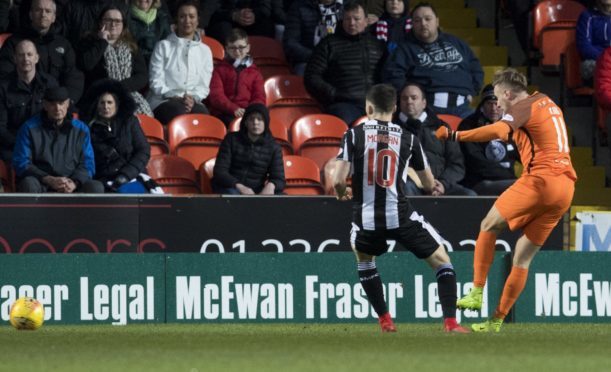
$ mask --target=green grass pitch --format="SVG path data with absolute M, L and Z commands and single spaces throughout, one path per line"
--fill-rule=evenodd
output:
M 36 331 L 18 331 L 7 325 L 0 326 L 0 371 L 172 371 L 198 372 L 205 371 L 351 371 L 566 371 L 611 371 L 611 323 L 599 324 L 506 324 L 500 334 L 444 334 L 440 324 L 398 324 L 398 334 L 381 334 L 377 324 L 234 324 L 148 325 L 46 326 Z

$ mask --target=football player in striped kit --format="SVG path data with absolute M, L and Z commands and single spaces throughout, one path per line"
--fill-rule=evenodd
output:
M 442 238 L 432 226 L 413 209 L 404 192 L 404 185 L 410 165 L 421 180 L 424 188 L 429 193 L 433 191 L 434 181 L 423 150 L 417 138 L 391 121 L 396 108 L 396 90 L 386 83 L 372 86 L 366 96 L 366 110 L 369 120 L 347 131 L 337 158 L 334 185 L 339 200 L 353 200 L 353 219 L 351 235 L 351 243 L 356 255 L 359 278 L 369 301 L 378 315 L 382 332 L 397 332 L 384 298 L 382 281 L 376 267 L 375 257 L 387 252 L 386 239 L 394 239 L 431 266 L 436 273 L 439 296 L 443 312 L 445 331 L 464 333 L 469 332 L 457 323 L 455 316 L 456 310 L 456 273 L 442 244 Z M 347 188 L 346 179 L 352 170 L 352 191 Z

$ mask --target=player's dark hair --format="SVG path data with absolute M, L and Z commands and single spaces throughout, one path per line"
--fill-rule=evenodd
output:
M 528 82 L 526 76 L 520 72 L 513 68 L 505 68 L 505 69 L 497 71 L 495 73 L 493 81 L 493 86 L 499 85 L 503 85 L 508 88 L 515 93 L 523 92 L 528 90 Z
M 392 113 L 396 104 L 396 100 L 397 94 L 395 89 L 392 85 L 386 84 L 378 84 L 371 87 L 367 93 L 366 97 L 367 101 L 372 103 L 375 111 L 383 113 Z
M 419 2 L 412 10 L 410 14 L 410 15 L 413 19 L 413 16 L 414 12 L 420 8 L 424 8 L 425 7 L 430 8 L 436 17 L 438 17 L 438 15 L 435 8 L 431 3 L 424 1 L 423 2 Z

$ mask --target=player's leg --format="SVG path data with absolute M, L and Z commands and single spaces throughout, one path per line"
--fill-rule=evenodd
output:
M 507 223 L 496 207 L 497 206 L 493 206 L 481 223 L 480 230 L 476 243 L 474 253 L 473 276 L 473 288 L 467 295 L 457 301 L 457 307 L 461 309 L 468 309 L 477 310 L 481 309 L 484 288 L 489 270 L 494 258 L 496 241 L 498 234 L 507 228 Z
M 472 325 L 472 329 L 477 332 L 499 332 L 505 318 L 519 297 L 525 286 L 528 275 L 528 268 L 534 257 L 541 247 L 529 240 L 528 236 L 524 235 L 517 241 L 515 249 L 512 269 L 505 283 L 500 301 L 493 317 L 485 322 Z
M 446 332 L 468 333 L 469 331 L 458 324 L 456 320 L 457 281 L 455 272 L 445 248 L 440 244 L 435 251 L 429 256 L 425 260 L 435 272 L 438 286 L 438 293 L 442 309 L 444 321 L 444 328 Z
M 357 227 L 353 226 L 351 237 L 352 248 L 356 255 L 358 275 L 362 286 L 370 303 L 378 315 L 380 325 L 383 332 L 396 332 L 396 328 L 388 311 L 384 297 L 383 284 L 382 280 L 377 270 L 374 254 L 381 254 L 386 251 L 386 243 L 384 239 L 378 239 L 371 233 L 359 231 Z M 374 251 L 381 248 L 380 253 Z M 384 247 L 375 247 L 382 244 Z

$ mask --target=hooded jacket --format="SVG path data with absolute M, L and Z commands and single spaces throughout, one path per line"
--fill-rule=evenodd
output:
M 81 104 L 81 119 L 89 125 L 91 134 L 91 140 L 96 161 L 96 179 L 104 182 L 114 180 L 118 175 L 122 174 L 129 180 L 136 178 L 141 173 L 146 173 L 146 166 L 150 157 L 150 146 L 141 128 L 139 121 L 135 115 L 136 104 L 133 98 L 118 81 L 107 79 L 94 83 L 86 93 Z M 118 110 L 115 116 L 108 122 L 97 118 L 97 104 L 100 97 L 106 93 L 112 93 L 117 99 Z
M 457 184 L 462 180 L 465 175 L 464 159 L 458 143 L 449 141 L 441 141 L 436 138 L 435 131 L 440 127 L 446 124 L 437 117 L 432 110 L 426 108 L 427 117 L 424 122 L 414 119 L 409 119 L 405 122 L 398 120 L 401 126 L 411 132 L 418 137 L 424 150 L 432 172 L 435 179 L 439 180 L 443 185 L 446 190 L 450 188 L 449 185 Z
M 252 189 L 257 193 L 261 191 L 267 181 L 275 183 L 275 193 L 283 191 L 285 183 L 284 168 L 281 146 L 276 143 L 269 128 L 269 114 L 267 108 L 262 104 L 254 104 L 247 107 L 241 123 L 239 132 L 228 133 L 221 144 L 216 160 L 213 175 L 213 184 L 222 188 L 235 188 L 236 184 L 240 183 Z M 254 142 L 248 137 L 246 124 L 248 117 L 256 112 L 264 116 L 265 126 L 265 132 Z
M 132 13 L 128 14 L 127 24 L 131 33 L 138 45 L 140 52 L 148 65 L 155 46 L 157 42 L 166 38 L 171 32 L 170 26 L 171 22 L 169 15 L 165 11 L 164 7 L 157 8 L 156 19 L 148 25 Z
M 611 17 L 594 8 L 590 10 L 586 10 L 581 13 L 578 19 L 575 36 L 576 40 L 576 45 L 582 60 L 597 60 L 605 49 L 611 45 Z
M 150 61 L 149 90 L 148 100 L 152 109 L 154 109 L 169 98 L 177 96 L 181 97 L 187 92 L 195 98 L 196 102 L 200 102 L 208 96 L 213 67 L 212 53 L 209 47 L 201 42 L 200 36 L 196 33 L 194 41 L 178 37 L 175 33 L 171 33 L 166 39 L 157 43 Z
M 70 98 L 74 102 L 78 102 L 83 93 L 84 85 L 84 74 L 76 67 L 75 52 L 72 46 L 68 40 L 59 34 L 54 23 L 46 34 L 42 35 L 37 31 L 30 27 L 28 27 L 7 39 L 0 50 L 0 79 L 6 79 L 15 71 L 14 52 L 16 46 L 21 40 L 28 39 L 32 41 L 35 45 L 39 55 L 39 59 L 36 70 L 45 72 L 54 77 L 60 85 L 68 89 Z

